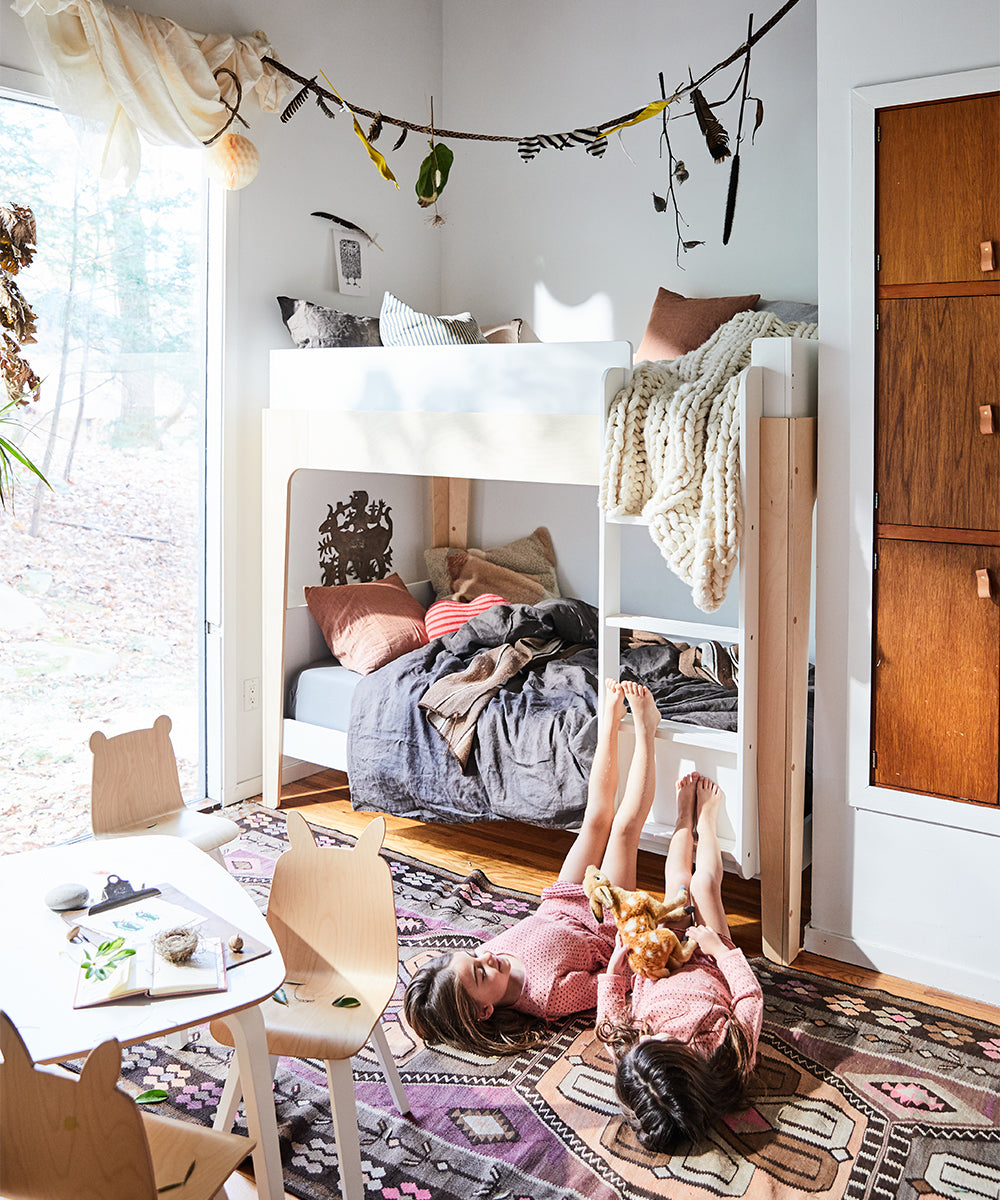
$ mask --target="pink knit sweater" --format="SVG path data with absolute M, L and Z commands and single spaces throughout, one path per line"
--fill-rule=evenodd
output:
M 485 949 L 514 956 L 524 963 L 525 981 L 521 996 L 512 1007 L 529 1015 L 550 1019 L 555 1019 L 594 1008 L 597 1003 L 597 981 L 607 964 L 614 946 L 616 927 L 608 914 L 602 923 L 596 922 L 582 887 L 576 883 L 558 882 L 543 891 L 539 908 L 531 915 L 483 945 Z
M 730 1015 L 741 1023 L 749 1035 L 752 1051 L 755 1056 L 763 1019 L 763 1000 L 761 987 L 743 953 L 732 948 L 715 959 L 697 950 L 687 964 L 666 978 L 657 981 L 633 974 L 627 969 L 621 974 L 601 974 L 598 983 L 597 1017 L 598 1025 L 606 1017 L 617 1023 L 629 1023 L 690 1045 L 707 1059 L 722 1043 Z

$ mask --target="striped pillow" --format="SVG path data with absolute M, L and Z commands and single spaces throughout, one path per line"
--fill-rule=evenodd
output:
M 426 610 L 425 623 L 428 639 L 433 639 L 455 631 L 471 618 L 498 604 L 507 603 L 502 596 L 486 593 L 466 602 L 447 599 L 436 601 Z
M 451 316 L 434 316 L 413 310 L 387 291 L 383 299 L 379 319 L 379 330 L 382 344 L 386 346 L 410 346 L 417 345 L 432 346 L 466 344 L 487 344 L 477 322 L 469 312 Z

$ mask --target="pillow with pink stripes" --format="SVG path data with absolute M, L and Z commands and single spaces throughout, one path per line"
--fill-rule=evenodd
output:
M 425 613 L 425 623 L 428 639 L 433 639 L 455 631 L 471 618 L 498 604 L 506 603 L 504 598 L 496 594 L 485 593 L 467 601 L 444 599 L 432 603 Z

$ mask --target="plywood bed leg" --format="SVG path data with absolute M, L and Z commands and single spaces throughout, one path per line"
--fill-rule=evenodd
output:
M 430 481 L 432 546 L 437 547 L 467 548 L 470 483 L 469 479 L 449 477 L 432 477 Z
M 760 421 L 760 535 L 758 723 L 758 789 L 763 954 L 782 965 L 792 962 L 800 950 L 802 869 L 813 507 L 815 498 L 815 417 L 766 417 Z

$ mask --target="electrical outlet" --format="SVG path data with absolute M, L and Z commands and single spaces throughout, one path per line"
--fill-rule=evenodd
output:
M 243 681 L 243 707 L 244 711 L 252 711 L 258 709 L 259 697 L 259 686 L 260 682 L 258 678 L 251 678 Z

